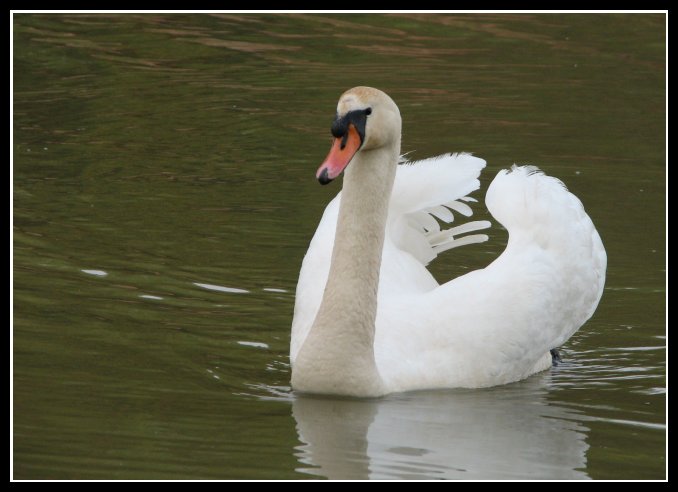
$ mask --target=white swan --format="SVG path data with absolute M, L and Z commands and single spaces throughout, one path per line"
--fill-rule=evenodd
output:
M 607 257 L 598 233 L 579 200 L 558 180 L 544 175 L 531 165 L 500 171 L 487 190 L 486 204 L 493 217 L 510 232 L 506 250 L 488 266 L 439 285 L 424 266 L 440 252 L 453 247 L 487 240 L 487 235 L 457 236 L 490 226 L 488 222 L 476 221 L 442 231 L 431 214 L 448 223 L 453 219 L 452 211 L 471 216 L 467 195 L 479 187 L 478 176 L 486 161 L 466 154 L 448 155 L 411 164 L 398 165 L 401 133 L 401 116 L 391 97 L 376 89 L 358 86 L 341 95 L 332 132 L 335 138 L 331 151 L 316 175 L 323 185 L 345 171 L 342 191 L 327 207 L 305 257 L 299 277 L 291 339 L 292 388 L 304 392 L 370 397 L 411 390 L 456 387 L 485 387 L 519 380 L 551 366 L 550 350 L 561 345 L 593 314 L 603 292 Z

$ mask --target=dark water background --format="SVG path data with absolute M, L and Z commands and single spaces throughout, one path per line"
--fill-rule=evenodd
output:
M 13 79 L 13 469 L 15 478 L 528 478 L 659 479 L 665 477 L 665 311 L 665 16 L 648 14 L 378 15 L 62 15 L 14 14 Z M 514 163 L 533 163 L 563 180 L 584 203 L 607 247 L 609 265 L 606 289 L 596 315 L 563 347 L 564 365 L 519 383 L 493 389 L 411 393 L 369 402 L 295 397 L 289 390 L 288 344 L 296 280 L 303 255 L 324 207 L 340 187 L 318 187 L 313 174 L 329 147 L 329 126 L 339 94 L 356 84 L 383 88 L 398 102 L 404 118 L 403 150 L 415 159 L 450 151 L 470 151 L 488 160 L 479 199 L 497 171 Z M 495 225 L 490 242 L 443 255 L 432 267 L 441 280 L 487 264 L 505 247 L 506 235 Z

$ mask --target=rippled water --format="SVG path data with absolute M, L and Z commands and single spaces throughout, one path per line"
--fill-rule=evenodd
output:
M 664 478 L 666 469 L 665 384 L 665 19 L 663 15 L 169 15 L 14 15 L 13 238 L 13 466 L 14 478 L 607 478 Z M 339 187 L 318 187 L 313 174 L 328 148 L 328 130 L 340 92 L 355 85 L 373 85 L 393 95 L 404 117 L 403 149 L 416 159 L 449 151 L 470 151 L 488 160 L 483 189 L 498 170 L 514 162 L 534 163 L 561 179 L 581 198 L 600 232 L 609 255 L 608 284 L 596 315 L 562 349 L 565 364 L 519 383 L 491 389 L 408 393 L 371 401 L 300 397 L 290 392 L 287 353 L 296 279 L 303 255 L 324 207 Z M 432 267 L 441 280 L 486 265 L 503 249 L 506 237 L 496 225 L 487 243 L 442 256 Z

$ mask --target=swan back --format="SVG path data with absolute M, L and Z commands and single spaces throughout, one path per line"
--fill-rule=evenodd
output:
M 602 294 L 606 267 L 606 254 L 599 236 L 579 200 L 557 179 L 546 176 L 534 167 L 526 166 L 499 172 L 488 191 L 486 201 L 489 211 L 508 229 L 509 241 L 503 253 L 486 267 L 468 273 L 425 292 L 403 294 L 394 289 L 392 295 L 380 296 L 375 347 L 378 365 L 386 376 L 386 384 L 396 392 L 425 388 L 462 387 L 482 387 L 518 381 L 551 365 L 550 349 L 560 346 L 593 314 Z

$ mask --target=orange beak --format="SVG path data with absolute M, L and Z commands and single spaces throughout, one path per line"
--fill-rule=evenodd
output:
M 318 170 L 316 176 L 320 183 L 324 185 L 336 178 L 347 166 L 362 145 L 362 140 L 358 131 L 353 124 L 349 124 L 347 133 L 342 138 L 335 138 L 329 153 L 325 160 Z

